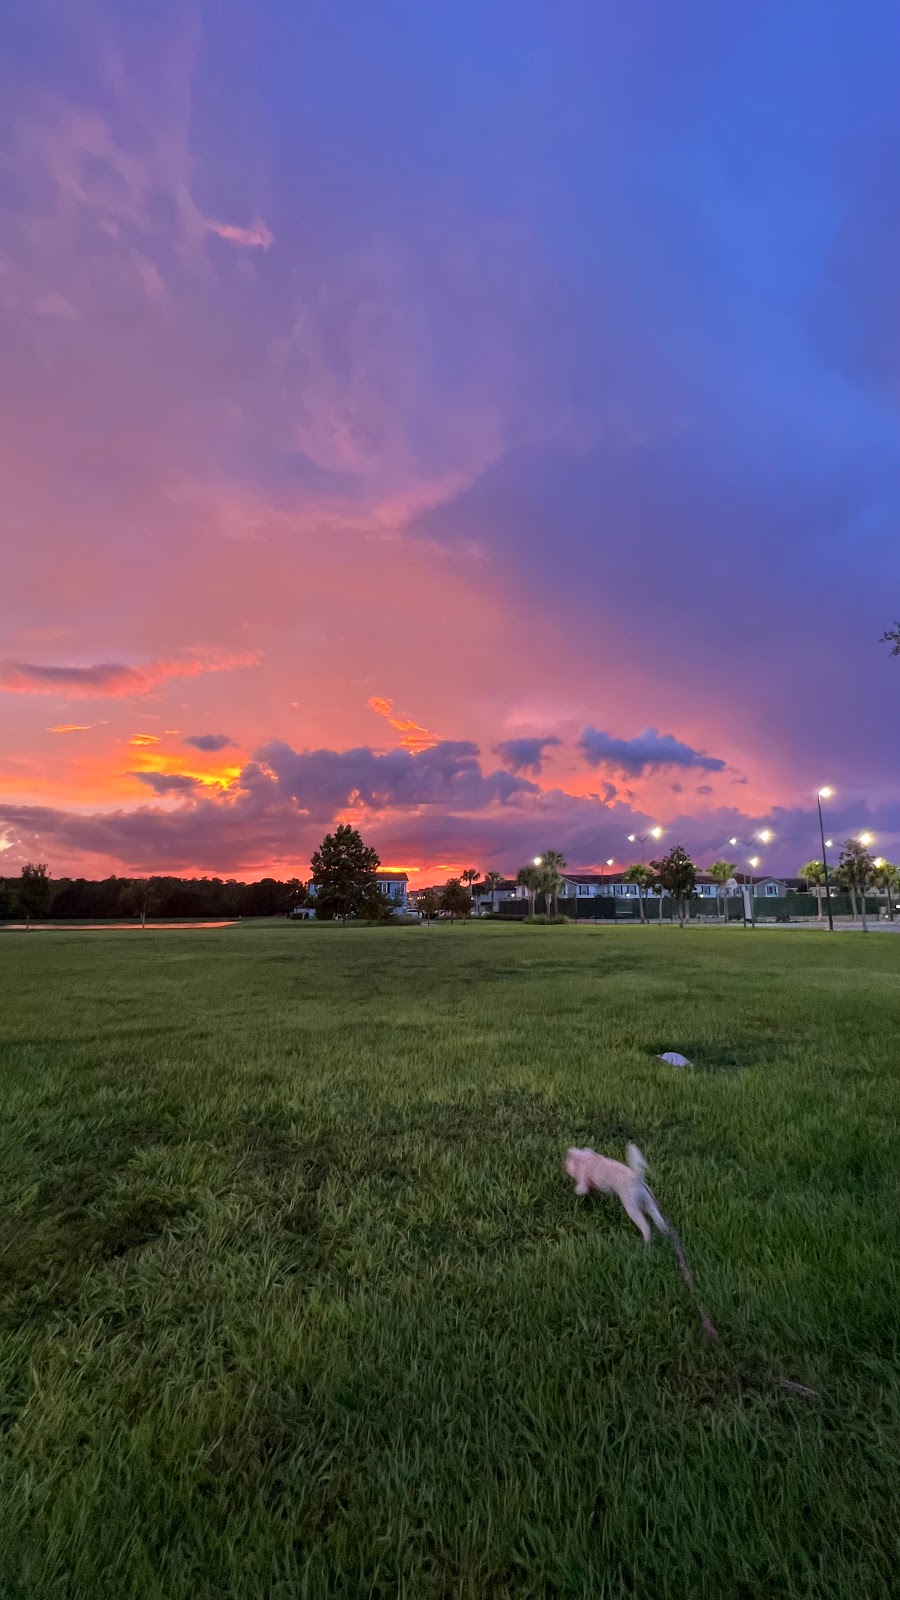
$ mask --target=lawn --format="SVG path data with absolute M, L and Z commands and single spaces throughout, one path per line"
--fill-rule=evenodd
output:
M 276 925 L 198 932 L 0 934 L 0 1248 L 0 1594 L 4 1600 L 338 1600 L 522 1600 L 526 1597 L 667 1600 L 896 1596 L 899 1588 L 900 1079 L 900 940 L 759 930 L 473 927 L 374 929 Z M 574 1201 L 561 1161 L 571 1141 L 621 1154 L 630 1136 L 645 1150 L 656 1195 L 678 1226 L 721 1340 L 708 1344 L 664 1240 L 647 1249 L 613 1200 Z M 675 1071 L 653 1058 L 668 1047 L 692 1057 L 693 1070 Z M 815 1401 L 786 1390 L 784 1377 L 817 1390 Z

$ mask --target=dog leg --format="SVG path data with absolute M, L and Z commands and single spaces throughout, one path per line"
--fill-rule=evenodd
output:
M 651 1229 L 642 1211 L 640 1196 L 632 1189 L 621 1195 L 622 1204 L 627 1214 L 642 1234 L 645 1244 L 649 1244 L 651 1240 Z

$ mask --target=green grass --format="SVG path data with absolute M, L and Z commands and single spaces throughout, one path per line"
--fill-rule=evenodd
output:
M 0 934 L 0 1249 L 0 1595 L 3 1600 L 245 1600 L 577 1597 L 581 1600 L 896 1596 L 898 1583 L 900 1087 L 900 940 L 758 931 L 472 927 L 348 930 L 282 925 L 211 932 Z M 676 1222 L 722 1340 L 708 1345 L 664 1241 L 647 1250 L 614 1201 L 575 1202 L 561 1162 L 570 1141 L 621 1153 L 628 1136 L 643 1146 L 660 1201 Z M 697 1062 L 680 1073 L 652 1059 L 667 1046 Z M 818 1403 L 785 1391 L 782 1376 L 814 1387 Z

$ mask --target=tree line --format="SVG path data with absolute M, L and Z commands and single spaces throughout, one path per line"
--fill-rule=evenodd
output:
M 214 920 L 286 914 L 305 900 L 306 888 L 297 878 L 282 881 L 267 877 L 250 883 L 216 877 L 191 879 L 166 876 L 139 878 L 111 876 L 102 880 L 51 876 L 46 863 L 26 863 L 19 877 L 0 878 L 0 920 L 66 919 L 115 920 L 126 917 L 172 919 L 194 918 Z
M 312 857 L 310 886 L 298 879 L 278 880 L 268 877 L 248 884 L 234 879 L 157 876 L 145 878 L 110 877 L 102 880 L 52 878 L 46 863 L 26 863 L 18 878 L 0 878 L 0 920 L 41 918 L 103 920 L 125 917 L 172 919 L 194 918 L 212 920 L 284 915 L 313 904 L 318 920 L 390 920 L 392 905 L 378 890 L 379 856 L 352 827 L 344 824 L 327 836 Z M 829 878 L 836 888 L 850 895 L 853 916 L 866 918 L 865 895 L 869 889 L 886 890 L 889 916 L 894 919 L 894 900 L 900 892 L 900 868 L 880 858 L 873 858 L 859 839 L 847 839 Z M 660 859 L 628 867 L 622 879 L 637 886 L 641 921 L 646 921 L 645 899 L 649 891 L 660 895 L 660 918 L 663 892 L 673 899 L 680 921 L 687 920 L 699 870 L 681 845 Z M 426 921 L 442 913 L 452 920 L 470 915 L 477 892 L 491 893 L 503 879 L 499 872 L 468 868 L 439 890 L 426 890 L 417 896 L 417 909 Z M 567 862 L 560 851 L 547 850 L 519 870 L 516 881 L 526 889 L 532 917 L 541 893 L 549 917 L 557 917 Z M 716 907 L 727 917 L 727 887 L 737 870 L 735 863 L 719 858 L 707 870 L 720 887 Z M 821 861 L 808 861 L 798 872 L 816 894 L 821 919 L 825 870 Z

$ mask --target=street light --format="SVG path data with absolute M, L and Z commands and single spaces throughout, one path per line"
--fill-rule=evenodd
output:
M 536 867 L 541 867 L 543 858 L 540 855 L 533 858 L 533 865 Z
M 652 838 L 657 841 L 662 836 L 663 830 L 659 825 L 656 825 L 643 836 L 639 836 L 634 833 L 628 835 L 628 843 L 640 842 L 641 846 L 641 860 L 643 866 L 645 863 L 645 845 L 648 839 Z
M 828 799 L 833 795 L 832 787 L 826 786 L 818 791 L 817 798 L 818 814 L 820 826 L 820 836 L 822 847 L 823 871 L 825 880 L 826 896 L 828 914 L 829 932 L 834 932 L 833 914 L 831 900 L 831 893 L 829 880 L 822 808 L 822 799 Z M 826 844 L 831 845 L 831 839 Z
M 750 923 L 755 929 L 755 912 L 753 886 L 751 881 L 747 895 L 742 895 L 743 921 L 745 928 L 747 924 L 747 915 L 746 906 L 748 897 L 750 904 Z M 729 846 L 753 849 L 752 844 L 733 835 L 729 840 Z M 773 835 L 771 829 L 763 829 L 754 836 L 767 843 L 772 839 Z M 748 865 L 755 870 L 760 864 L 760 859 L 757 854 L 748 858 Z
M 866 847 L 872 843 L 875 837 L 869 832 L 864 832 L 858 836 L 859 843 Z

